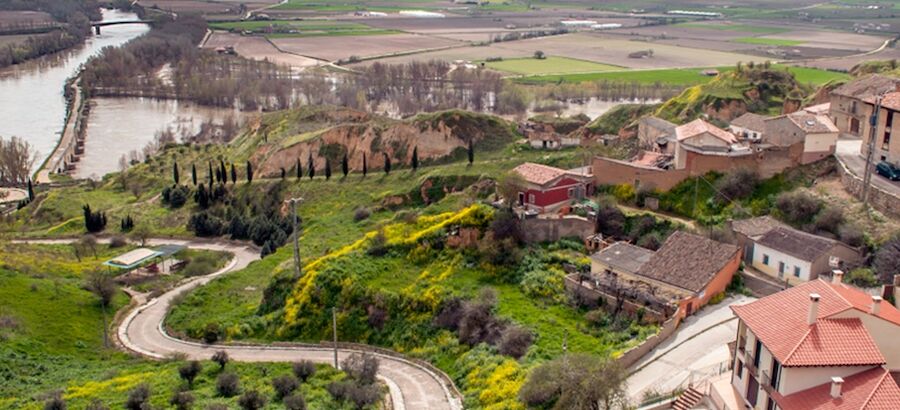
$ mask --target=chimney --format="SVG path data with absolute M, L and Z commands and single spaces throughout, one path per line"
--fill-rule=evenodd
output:
M 873 315 L 878 315 L 880 312 L 882 297 L 878 296 L 872 296 L 872 303 L 871 307 L 870 312 Z
M 842 396 L 842 385 L 844 381 L 841 377 L 831 377 L 831 389 L 830 393 L 832 398 L 837 399 Z
M 900 286 L 900 274 L 895 274 L 893 278 L 893 285 L 896 286 Z
M 841 270 L 833 270 L 833 278 L 832 283 L 837 284 L 841 284 L 843 280 L 844 272 Z
M 817 317 L 818 306 L 820 298 L 820 295 L 816 293 L 812 293 L 809 295 L 810 301 L 808 316 L 808 324 L 811 325 L 815 324 Z

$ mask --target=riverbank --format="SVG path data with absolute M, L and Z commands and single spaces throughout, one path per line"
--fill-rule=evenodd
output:
M 39 184 L 46 184 L 51 182 L 50 173 L 66 173 L 74 168 L 74 164 L 78 158 L 78 146 L 83 143 L 83 136 L 81 132 L 86 114 L 86 100 L 80 85 L 81 79 L 79 75 L 66 85 L 71 91 L 72 98 L 68 101 L 66 118 L 61 136 L 53 152 L 44 162 L 35 174 L 34 181 Z

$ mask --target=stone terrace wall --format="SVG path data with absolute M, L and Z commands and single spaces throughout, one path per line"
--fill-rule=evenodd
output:
M 900 217 L 900 197 L 880 189 L 877 186 L 871 185 L 868 193 L 870 205 L 879 211 L 896 217 Z M 842 184 L 847 192 L 861 199 L 863 188 L 863 179 L 853 174 L 838 157 L 839 166 L 838 170 L 840 174 Z M 878 175 L 873 175 L 874 179 Z
M 551 241 L 556 241 L 565 237 L 574 237 L 583 238 L 594 233 L 594 223 L 585 218 L 573 215 L 560 218 L 546 219 L 541 218 L 525 219 L 521 221 L 520 228 L 524 235 L 524 240 L 529 243 L 535 243 Z

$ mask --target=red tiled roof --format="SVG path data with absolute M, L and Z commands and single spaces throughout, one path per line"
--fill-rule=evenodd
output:
M 705 121 L 702 119 L 697 119 L 686 124 L 676 127 L 675 132 L 676 136 L 679 141 L 693 137 L 703 133 L 708 133 L 728 143 L 737 143 L 737 139 L 733 134 Z
M 732 306 L 733 310 L 780 362 L 786 366 L 832 365 L 853 363 L 870 364 L 884 360 L 867 331 L 855 324 L 837 321 L 830 316 L 853 309 L 867 313 L 871 304 L 871 296 L 843 284 L 832 284 L 820 279 L 811 281 L 741 306 Z M 900 312 L 888 303 L 883 302 L 878 317 L 900 326 Z M 811 292 L 821 295 L 817 312 L 817 323 L 811 327 L 807 322 Z
M 567 173 L 565 170 L 545 165 L 533 163 L 524 163 L 514 168 L 514 171 L 518 173 L 527 182 L 539 185 L 543 185 Z
M 900 389 L 892 378 L 889 372 L 879 367 L 845 377 L 841 390 L 841 398 L 831 398 L 831 383 L 826 383 L 782 397 L 777 398 L 778 406 L 784 410 L 897 410 L 900 406 Z
M 885 359 L 859 318 L 846 318 L 844 319 L 820 319 L 813 325 L 808 327 L 808 331 L 794 348 L 782 362 L 783 366 L 826 366 L 877 365 L 885 363 Z
M 882 99 L 882 106 L 889 109 L 896 110 L 900 110 L 900 92 L 891 92 L 884 95 Z

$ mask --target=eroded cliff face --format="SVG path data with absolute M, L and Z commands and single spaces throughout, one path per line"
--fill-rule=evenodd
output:
M 331 162 L 332 173 L 339 174 L 343 155 L 347 154 L 350 170 L 361 170 L 364 155 L 370 172 L 381 170 L 384 164 L 384 154 L 388 155 L 394 167 L 409 165 L 413 151 L 417 147 L 419 163 L 455 155 L 463 156 L 471 140 L 478 151 L 481 147 L 502 145 L 515 139 L 512 126 L 499 118 L 459 111 L 452 111 L 421 116 L 410 120 L 399 121 L 345 109 L 338 109 L 332 112 L 318 114 L 317 120 L 330 124 L 321 129 L 300 134 L 275 137 L 268 135 L 249 157 L 262 175 L 278 175 L 281 169 L 293 170 L 299 158 L 304 169 L 308 169 L 308 162 L 311 155 L 316 168 L 321 173 L 328 158 Z M 264 132 L 259 127 L 256 132 Z

